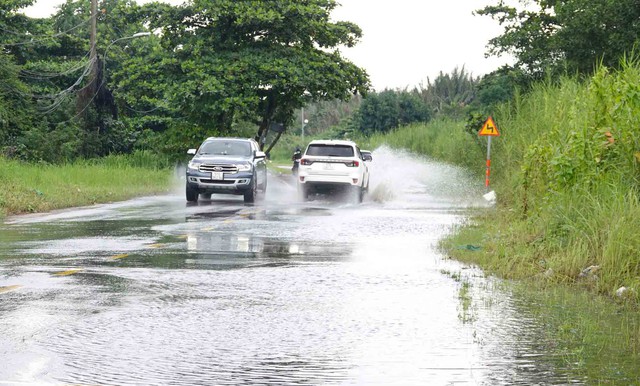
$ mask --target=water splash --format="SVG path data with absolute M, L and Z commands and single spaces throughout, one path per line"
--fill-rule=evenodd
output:
M 402 150 L 396 150 L 384 145 L 372 151 L 374 160 L 369 166 L 371 171 L 370 186 L 370 199 L 375 202 L 399 205 L 409 205 L 418 201 L 420 206 L 424 206 L 424 200 L 432 202 L 427 207 L 435 206 L 476 207 L 486 206 L 486 202 L 482 199 L 483 189 L 481 178 L 470 174 L 467 170 L 459 167 L 431 160 L 425 157 Z

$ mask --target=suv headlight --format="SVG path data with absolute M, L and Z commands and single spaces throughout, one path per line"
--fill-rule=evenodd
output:
M 201 164 L 202 163 L 191 161 L 188 164 L 188 169 L 197 170 L 198 170 Z
M 238 171 L 241 172 L 251 171 L 252 169 L 252 164 L 248 163 L 244 163 L 246 164 L 237 164 L 236 166 Z

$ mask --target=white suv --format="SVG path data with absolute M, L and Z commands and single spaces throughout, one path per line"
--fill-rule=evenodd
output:
M 363 197 L 369 186 L 369 171 L 365 161 L 372 161 L 371 152 L 362 152 L 354 142 L 343 140 L 313 140 L 308 146 L 301 159 L 297 179 L 299 190 L 302 194 L 303 199 L 307 200 L 312 193 L 332 193 L 338 190 L 349 190 L 353 191 L 358 202 L 362 202 Z

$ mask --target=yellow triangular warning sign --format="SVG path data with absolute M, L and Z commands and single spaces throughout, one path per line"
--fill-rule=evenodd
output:
M 499 133 L 496 125 L 491 116 L 485 122 L 483 126 L 478 135 L 483 136 L 497 136 L 501 135 Z

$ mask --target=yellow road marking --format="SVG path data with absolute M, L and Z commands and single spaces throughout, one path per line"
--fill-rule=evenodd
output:
M 0 293 L 4 293 L 12 291 L 22 287 L 21 285 L 13 285 L 9 286 L 6 286 L 0 287 Z
M 72 270 L 68 270 L 54 273 L 55 276 L 67 276 L 75 274 L 82 271 L 81 269 L 70 269 Z
M 151 248 L 161 248 L 166 244 L 160 243 L 156 243 L 154 244 L 149 244 L 148 247 Z
M 207 228 L 202 228 L 201 230 L 206 232 L 207 231 L 211 231 L 215 229 L 216 228 L 210 227 L 205 227 Z
M 125 253 L 124 254 L 120 254 L 112 256 L 112 259 L 120 259 L 125 258 L 129 256 L 129 254 Z
M 188 235 L 178 235 L 177 238 L 180 239 L 187 239 L 188 237 Z

